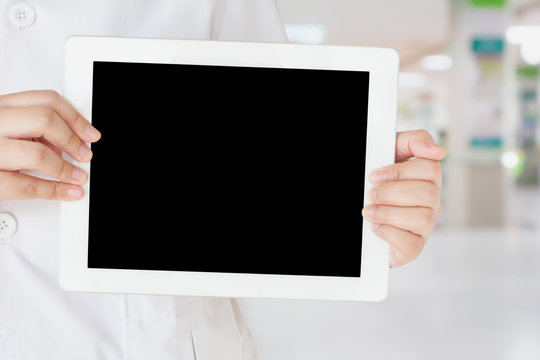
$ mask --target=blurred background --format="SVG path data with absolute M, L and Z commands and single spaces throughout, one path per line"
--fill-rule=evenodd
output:
M 449 153 L 443 161 L 444 185 L 442 199 L 443 209 L 436 229 L 419 258 L 406 266 L 391 271 L 389 296 L 383 303 L 355 303 L 242 299 L 239 303 L 258 346 L 262 360 L 375 359 L 506 359 L 510 360 L 540 359 L 540 189 L 539 182 L 540 150 L 540 74 L 540 1 L 516 0 L 278 0 L 290 40 L 301 43 L 392 47 L 399 53 L 401 62 L 398 113 L 398 130 L 426 128 Z

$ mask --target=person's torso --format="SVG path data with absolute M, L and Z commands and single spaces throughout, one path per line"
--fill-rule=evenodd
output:
M 216 350 L 222 359 L 240 359 L 250 355 L 249 344 L 243 343 L 250 340 L 235 303 L 229 299 L 212 299 L 160 296 L 91 294 L 68 293 L 59 289 L 57 281 L 58 202 L 44 200 L 0 201 L 0 215 L 9 214 L 16 219 L 17 231 L 7 239 L 0 239 L 0 359 L 129 359 L 212 359 Z M 89 1 L 31 0 L 25 2 L 0 0 L 0 94 L 37 89 L 52 89 L 62 93 L 63 81 L 64 42 L 70 35 L 86 35 L 197 39 L 217 38 L 227 0 L 174 0 L 170 1 L 100 0 Z M 280 39 L 280 28 L 268 32 L 276 34 L 275 39 Z
M 65 40 L 72 35 L 86 35 L 199 39 L 210 39 L 216 9 L 221 2 L 213 0 L 139 1 L 111 0 L 86 1 L 36 0 L 24 2 L 0 0 L 0 69 L 16 69 L 16 71 L 2 71 L 0 78 L 0 94 L 29 89 L 50 88 L 61 92 L 63 83 L 63 49 Z M 17 13 L 18 7 L 22 13 Z

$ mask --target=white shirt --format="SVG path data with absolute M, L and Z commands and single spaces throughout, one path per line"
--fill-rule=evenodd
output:
M 0 242 L 0 360 L 87 359 L 114 360 L 159 359 L 256 359 L 255 347 L 234 300 L 159 296 L 70 293 L 60 290 L 57 281 L 58 202 L 45 200 L 0 201 L 0 214 L 11 214 L 16 220 L 17 228 L 14 234 Z M 64 42 L 69 35 L 90 35 L 263 41 L 276 42 L 287 41 L 275 0 L 26 0 L 21 7 L 20 1 L 0 0 L 0 94 L 36 89 L 53 89 L 62 94 Z

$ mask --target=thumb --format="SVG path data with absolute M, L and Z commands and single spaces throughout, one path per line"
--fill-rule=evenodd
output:
M 435 160 L 442 160 L 446 155 L 446 151 L 441 147 L 435 143 L 433 138 L 430 133 L 424 130 L 415 130 L 411 131 L 397 132 L 395 162 L 401 162 L 413 157 Z

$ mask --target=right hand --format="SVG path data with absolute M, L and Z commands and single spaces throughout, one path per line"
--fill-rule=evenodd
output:
M 102 135 L 60 95 L 50 89 L 42 91 L 27 91 L 0 96 L 0 201 L 4 200 L 37 198 L 59 200 L 77 200 L 83 197 L 82 185 L 88 180 L 88 175 L 84 170 L 69 163 L 62 158 L 62 151 L 79 162 L 89 162 L 93 155 L 86 142 L 96 142 Z M 23 173 L 21 170 L 33 170 L 58 180 L 46 180 Z

